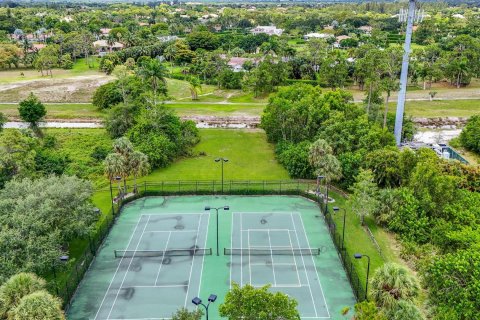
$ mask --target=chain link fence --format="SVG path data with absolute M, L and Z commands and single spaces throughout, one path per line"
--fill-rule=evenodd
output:
M 132 183 L 113 185 L 109 188 L 95 190 L 99 192 L 111 192 L 114 199 L 113 204 L 109 212 L 103 215 L 96 230 L 88 239 L 83 239 L 86 243 L 84 252 L 66 265 L 60 265 L 56 263 L 52 267 L 52 276 L 49 282 L 49 289 L 63 300 L 65 309 L 68 309 L 71 300 L 77 288 L 113 225 L 117 216 L 120 212 L 122 207 L 128 203 L 144 196 L 194 195 L 300 195 L 318 203 L 337 251 L 349 280 L 353 291 L 358 301 L 363 301 L 365 297 L 365 289 L 359 278 L 351 257 L 347 253 L 346 247 L 342 249 L 341 235 L 337 233 L 335 223 L 329 213 L 325 213 L 323 209 L 323 199 L 316 194 L 317 186 L 314 181 L 304 180 L 269 181 L 233 181 L 217 181 L 167 181 L 153 182 L 147 181 L 137 184 Z

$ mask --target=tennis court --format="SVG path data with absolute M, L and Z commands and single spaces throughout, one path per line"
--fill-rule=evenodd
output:
M 271 284 L 271 290 L 283 292 L 298 300 L 301 319 L 343 319 L 339 312 L 346 306 L 354 307 L 355 299 L 327 229 L 315 203 L 298 196 L 179 196 L 175 197 L 148 197 L 137 200 L 125 206 L 122 211 L 81 283 L 67 312 L 67 318 L 72 320 L 89 319 L 103 320 L 110 319 L 169 319 L 181 306 L 193 310 L 192 298 L 198 296 L 204 299 L 211 293 L 218 294 L 218 300 L 210 307 L 209 320 L 223 319 L 219 316 L 218 309 L 233 281 L 243 285 L 249 283 L 255 286 Z M 230 211 L 219 211 L 219 240 L 220 255 L 216 257 L 216 218 L 214 210 L 207 212 L 204 206 L 219 207 L 230 205 Z
M 298 308 L 303 318 L 315 319 L 330 318 L 322 287 L 315 266 L 315 259 L 320 260 L 321 248 L 310 247 L 301 216 L 298 212 L 261 212 L 257 213 L 245 212 L 234 212 L 232 216 L 232 235 L 231 248 L 225 248 L 225 253 L 231 255 L 231 280 L 241 285 L 248 284 L 258 287 L 270 284 L 273 291 L 279 291 L 297 299 L 299 303 Z

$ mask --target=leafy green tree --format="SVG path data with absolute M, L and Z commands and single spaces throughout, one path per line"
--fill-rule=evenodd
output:
M 128 106 L 120 104 L 115 107 L 108 111 L 108 112 L 104 119 L 104 125 L 107 131 L 111 138 L 118 138 L 122 136 L 128 132 L 128 130 L 134 126 L 136 122 L 135 118 L 138 113 L 138 108 L 135 106 Z
M 301 319 L 297 309 L 297 301 L 285 294 L 280 292 L 269 292 L 269 285 L 260 288 L 256 288 L 248 284 L 242 287 L 234 282 L 230 291 L 226 294 L 224 303 L 220 305 L 219 310 L 220 316 L 227 317 L 231 320 L 251 319 L 266 320 L 272 320 L 283 319 L 288 320 Z
M 4 282 L 0 288 L 0 318 L 5 319 L 9 311 L 19 305 L 23 297 L 35 292 L 46 288 L 46 281 L 32 273 L 19 273 L 9 278 L 6 282 Z
M 326 56 L 323 60 L 320 67 L 320 79 L 326 83 L 333 91 L 337 88 L 343 88 L 347 79 L 348 73 L 347 59 L 346 55 L 344 51 L 338 50 L 334 50 L 328 52 Z
M 309 161 L 314 170 L 314 175 L 323 175 L 325 180 L 328 185 L 333 181 L 338 180 L 342 176 L 341 169 L 341 165 L 337 158 L 333 154 L 332 149 L 328 142 L 322 139 L 318 139 L 310 146 L 309 153 Z
M 396 147 L 386 147 L 388 148 L 379 149 L 372 152 L 368 154 L 365 160 L 365 166 L 370 169 L 371 169 L 375 176 L 375 180 L 377 184 L 381 187 L 396 187 L 400 185 L 401 179 L 400 165 L 399 163 L 400 157 L 400 153 Z
M 149 173 L 150 169 L 150 165 L 147 156 L 141 152 L 137 151 L 134 151 L 131 156 L 130 159 L 129 164 L 130 170 L 130 174 L 133 175 L 134 181 L 134 192 L 137 192 L 137 178 L 145 175 Z
M 474 115 L 468 119 L 466 124 L 461 133 L 459 139 L 461 144 L 467 149 L 480 154 L 480 115 Z
M 370 216 L 378 205 L 377 196 L 378 191 L 378 187 L 374 180 L 374 176 L 372 170 L 361 170 L 356 178 L 356 181 L 350 189 L 352 193 L 348 201 L 353 210 L 359 216 L 361 220 L 361 224 L 364 225 L 364 220 L 366 216 Z
M 273 62 L 273 60 L 267 56 L 265 60 L 259 63 L 257 67 L 252 72 L 248 73 L 244 82 L 244 88 L 253 92 L 256 97 L 273 92 L 279 85 L 284 84 L 287 78 L 288 74 L 288 70 L 286 64 L 282 62 Z
M 66 244 L 73 239 L 84 237 L 90 233 L 94 223 L 98 217 L 90 200 L 93 192 L 91 183 L 75 177 L 63 176 L 51 176 L 46 178 L 15 180 L 7 182 L 4 189 L 0 190 L 0 250 L 4 252 L 2 263 L 0 267 L 0 278 L 8 277 L 20 271 L 50 272 L 54 262 L 58 261 L 58 257 L 65 253 Z
M 32 319 L 66 320 L 64 314 L 61 308 L 62 304 L 60 299 L 52 296 L 46 291 L 38 291 L 23 297 L 19 304 L 9 312 L 9 319 L 15 320 Z
M 376 270 L 372 278 L 370 295 L 377 305 L 377 306 L 388 309 L 393 308 L 400 300 L 412 302 L 417 297 L 418 297 L 420 286 L 417 279 L 412 275 L 409 272 L 406 268 L 394 263 L 385 263 L 384 265 Z
M 2 113 L 0 111 L 0 133 L 3 129 L 4 125 L 8 122 L 8 118 Z
M 38 145 L 37 140 L 32 137 L 17 130 L 5 130 L 0 135 L 0 186 L 3 187 L 5 183 L 15 177 L 21 178 L 34 176 L 36 150 L 35 150 Z
M 309 162 L 309 158 L 310 142 L 305 141 L 297 144 L 286 142 L 282 142 L 278 144 L 276 150 L 278 161 L 285 167 L 289 174 L 293 178 L 300 178 L 309 179 L 314 176 L 313 172 L 313 168 Z
M 109 83 L 99 86 L 95 91 L 92 102 L 94 106 L 95 106 L 99 109 L 108 109 L 122 102 L 122 93 L 118 86 L 116 82 L 109 82 Z
M 29 123 L 33 129 L 38 127 L 38 122 L 46 115 L 46 109 L 44 105 L 40 101 L 33 93 L 30 93 L 28 97 L 24 100 L 19 103 L 19 108 L 18 108 L 21 119 Z
M 435 310 L 438 315 L 439 319 L 473 319 L 478 315 L 478 311 L 480 307 L 480 292 L 478 288 L 480 284 L 480 252 L 477 247 L 450 253 L 434 256 L 424 272 L 425 280 L 429 285 L 431 292 L 429 296 L 432 302 L 435 306 Z
M 188 311 L 188 309 L 184 308 L 180 308 L 177 312 L 172 315 L 172 320 L 201 320 L 203 313 L 201 309 L 198 309 L 194 311 Z
M 186 40 L 192 51 L 193 50 L 202 49 L 209 50 L 213 50 L 217 49 L 220 44 L 217 36 L 211 32 L 207 31 L 197 31 L 187 34 Z
M 45 70 L 48 76 L 49 73 L 51 77 L 53 77 L 52 70 L 53 68 L 58 66 L 60 61 L 59 54 L 59 50 L 58 45 L 49 45 L 39 51 L 35 60 L 34 65 L 37 70 L 41 71 L 43 77 L 43 73 Z

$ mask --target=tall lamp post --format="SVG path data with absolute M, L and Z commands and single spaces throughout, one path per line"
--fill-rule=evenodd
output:
M 192 303 L 197 306 L 201 305 L 202 306 L 205 308 L 206 312 L 206 320 L 210 319 L 209 318 L 209 314 L 208 312 L 210 303 L 215 302 L 217 298 L 217 295 L 213 294 L 211 294 L 208 299 L 208 302 L 206 306 L 199 297 L 196 297 L 192 299 Z
M 366 286 L 365 296 L 365 300 L 368 300 L 368 285 L 369 277 L 370 261 L 370 257 L 368 255 L 357 253 L 355 253 L 354 256 L 355 259 L 361 259 L 363 257 L 367 257 L 368 261 L 367 271 Z
M 222 177 L 221 181 L 222 189 L 222 195 L 224 192 L 224 163 L 228 162 L 229 160 L 226 158 L 220 157 L 222 158 L 217 158 L 213 161 L 217 162 L 221 162 L 221 173 Z
M 342 236 L 342 245 L 341 250 L 343 250 L 345 249 L 344 244 L 345 235 L 346 217 L 346 210 L 344 209 L 343 221 Z M 333 210 L 336 214 L 340 209 L 340 208 L 335 206 L 334 208 L 333 206 Z
M 210 206 L 206 206 L 205 209 L 205 211 L 216 210 L 216 246 L 217 256 L 219 256 L 219 224 L 218 211 L 221 209 L 228 211 L 229 210 L 229 206 L 225 206 L 216 208 L 211 208 Z

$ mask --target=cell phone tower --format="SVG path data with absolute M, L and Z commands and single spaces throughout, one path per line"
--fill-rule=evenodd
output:
M 398 97 L 394 132 L 397 146 L 400 146 L 402 133 L 404 111 L 407 85 L 408 79 L 409 57 L 410 56 L 411 40 L 413 29 L 414 20 L 421 21 L 424 15 L 423 12 L 418 11 L 416 17 L 416 0 L 409 0 L 408 12 L 402 9 L 399 15 L 399 19 L 402 23 L 406 20 L 407 24 L 406 29 L 406 33 L 404 46 L 404 50 L 400 80 L 400 91 Z

